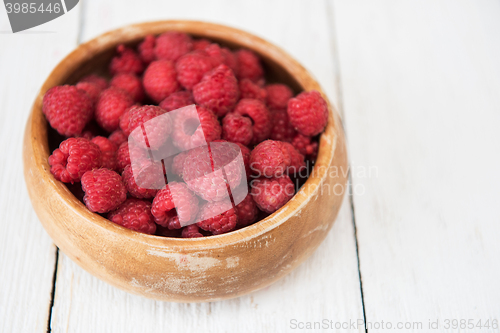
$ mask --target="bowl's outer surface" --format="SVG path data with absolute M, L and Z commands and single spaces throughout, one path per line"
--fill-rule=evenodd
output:
M 313 173 L 302 188 L 284 207 L 258 223 L 231 233 L 198 239 L 178 239 L 153 236 L 137 233 L 121 227 L 88 210 L 62 183 L 53 179 L 47 160 L 49 155 L 47 123 L 41 111 L 42 99 L 45 92 L 53 86 L 74 82 L 90 72 L 103 72 L 117 45 L 121 43 L 134 44 L 148 34 L 158 34 L 170 30 L 176 30 L 215 40 L 231 47 L 245 47 L 253 50 L 261 56 L 267 71 L 271 73 L 268 79 L 287 83 L 297 91 L 314 89 L 320 91 L 326 99 L 319 85 L 305 69 L 281 49 L 251 34 L 235 29 L 210 23 L 187 21 L 161 21 L 130 26 L 107 33 L 79 47 L 59 64 L 48 77 L 35 100 L 25 133 L 23 154 L 25 179 L 33 206 L 44 227 L 59 248 L 74 261 L 93 275 L 128 292 L 160 300 L 183 302 L 211 301 L 236 297 L 267 286 L 289 273 L 313 253 L 326 236 L 339 211 L 347 184 L 345 172 L 334 172 L 348 169 L 344 135 L 339 115 L 331 105 L 328 125 L 320 140 L 319 154 Z

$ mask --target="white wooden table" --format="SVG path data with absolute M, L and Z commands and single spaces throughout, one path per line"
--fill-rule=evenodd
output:
M 500 315 L 500 1 L 473 1 L 437 0 L 416 1 L 224 0 L 161 1 L 83 0 L 74 10 L 56 20 L 23 33 L 11 34 L 5 10 L 0 7 L 0 142 L 0 250 L 0 332 L 9 332 L 274 332 L 297 331 L 311 323 L 312 331 L 365 332 L 364 318 L 370 332 L 398 331 L 421 332 L 500 332 L 493 324 Z M 115 289 L 86 273 L 56 249 L 31 208 L 23 180 L 21 154 L 24 127 L 33 98 L 50 70 L 78 44 L 111 29 L 132 23 L 160 19 L 195 19 L 221 23 L 247 30 L 281 46 L 310 70 L 317 78 L 342 114 L 348 140 L 352 185 L 339 216 L 326 240 L 309 260 L 284 279 L 258 292 L 234 300 L 202 304 L 173 304 L 140 298 Z M 458 320 L 458 328 L 453 329 L 453 319 Z

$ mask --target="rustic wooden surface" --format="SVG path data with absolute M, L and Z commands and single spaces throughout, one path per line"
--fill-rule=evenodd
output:
M 0 10 L 0 136 L 5 143 L 0 149 L 0 332 L 46 332 L 50 319 L 52 332 L 150 332 L 155 331 L 184 332 L 294 332 L 290 320 L 309 322 L 327 319 L 342 323 L 364 318 L 371 324 L 422 322 L 423 328 L 414 327 L 398 331 L 458 332 L 443 326 L 446 319 L 482 321 L 500 319 L 500 270 L 499 151 L 500 135 L 500 3 L 496 1 L 272 1 L 110 1 L 84 0 L 72 12 L 26 33 L 10 34 L 5 9 Z M 178 304 L 152 301 L 124 293 L 87 274 L 54 247 L 31 209 L 23 182 L 21 162 L 22 133 L 32 100 L 51 68 L 81 41 L 86 41 L 106 31 L 129 23 L 171 18 L 208 20 L 250 31 L 284 48 L 315 75 L 329 97 L 343 113 L 350 155 L 354 195 L 345 200 L 340 216 L 324 243 L 310 259 L 284 279 L 262 291 L 233 300 L 202 304 Z M 491 328 L 463 329 L 459 332 L 499 332 Z M 440 320 L 440 330 L 428 330 L 428 321 Z M 362 327 L 338 331 L 365 331 Z

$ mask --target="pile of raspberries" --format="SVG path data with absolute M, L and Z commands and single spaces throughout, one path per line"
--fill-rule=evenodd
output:
M 60 144 L 49 157 L 50 171 L 57 180 L 66 183 L 71 192 L 93 212 L 100 214 L 116 224 L 139 232 L 169 237 L 201 237 L 225 233 L 247 226 L 276 211 L 288 201 L 307 177 L 302 171 L 317 158 L 318 136 L 325 128 L 328 118 L 328 105 L 317 91 L 303 92 L 295 96 L 290 87 L 280 83 L 266 84 L 264 69 L 258 56 L 248 49 L 231 50 L 205 39 L 194 39 L 185 33 L 170 31 L 157 36 L 149 35 L 135 48 L 120 44 L 109 64 L 110 80 L 95 74 L 84 77 L 74 85 L 56 86 L 47 91 L 43 99 L 43 112 Z M 157 189 L 139 186 L 132 170 L 139 163 L 141 170 L 155 169 L 158 165 L 149 160 L 151 151 L 160 149 L 165 143 L 177 147 L 181 153 L 160 163 L 160 172 L 169 171 L 164 183 Z M 232 172 L 219 179 L 217 170 L 229 165 L 236 154 L 242 157 L 245 177 L 232 177 L 248 189 L 246 196 L 236 204 L 220 196 L 213 186 L 226 186 Z M 149 120 L 189 105 L 197 112 L 185 113 L 175 123 L 168 121 L 160 122 L 161 132 L 151 132 L 147 139 L 147 147 L 133 144 L 128 139 L 135 129 L 141 127 Z M 203 161 L 201 150 L 208 148 L 210 159 Z M 191 118 L 200 121 L 193 129 Z M 205 139 L 206 145 L 199 147 L 199 139 Z

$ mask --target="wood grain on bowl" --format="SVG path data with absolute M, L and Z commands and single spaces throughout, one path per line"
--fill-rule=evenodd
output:
M 47 160 L 49 155 L 47 123 L 41 111 L 42 98 L 45 92 L 53 86 L 75 82 L 86 74 L 104 72 L 116 46 L 121 43 L 135 44 L 148 34 L 158 34 L 171 30 L 183 31 L 197 37 L 209 38 L 233 48 L 242 47 L 250 49 L 260 55 L 269 74 L 268 80 L 287 83 L 297 92 L 303 90 L 318 90 L 326 98 L 317 82 L 301 65 L 282 50 L 260 38 L 239 30 L 215 24 L 191 21 L 162 21 L 133 25 L 104 34 L 80 46 L 60 63 L 48 77 L 35 100 L 26 128 L 24 142 L 24 174 L 33 206 L 41 222 L 58 247 L 73 260 L 90 273 L 115 286 L 132 293 L 160 300 L 184 302 L 211 301 L 236 297 L 267 286 L 289 273 L 308 257 L 324 239 L 335 220 L 346 189 L 346 174 L 329 170 L 348 170 L 344 135 L 338 114 L 331 104 L 328 124 L 320 139 L 319 152 L 313 173 L 294 197 L 282 208 L 265 219 L 248 227 L 222 235 L 193 239 L 178 239 L 146 235 L 123 228 L 88 210 L 63 184 L 53 178 Z

